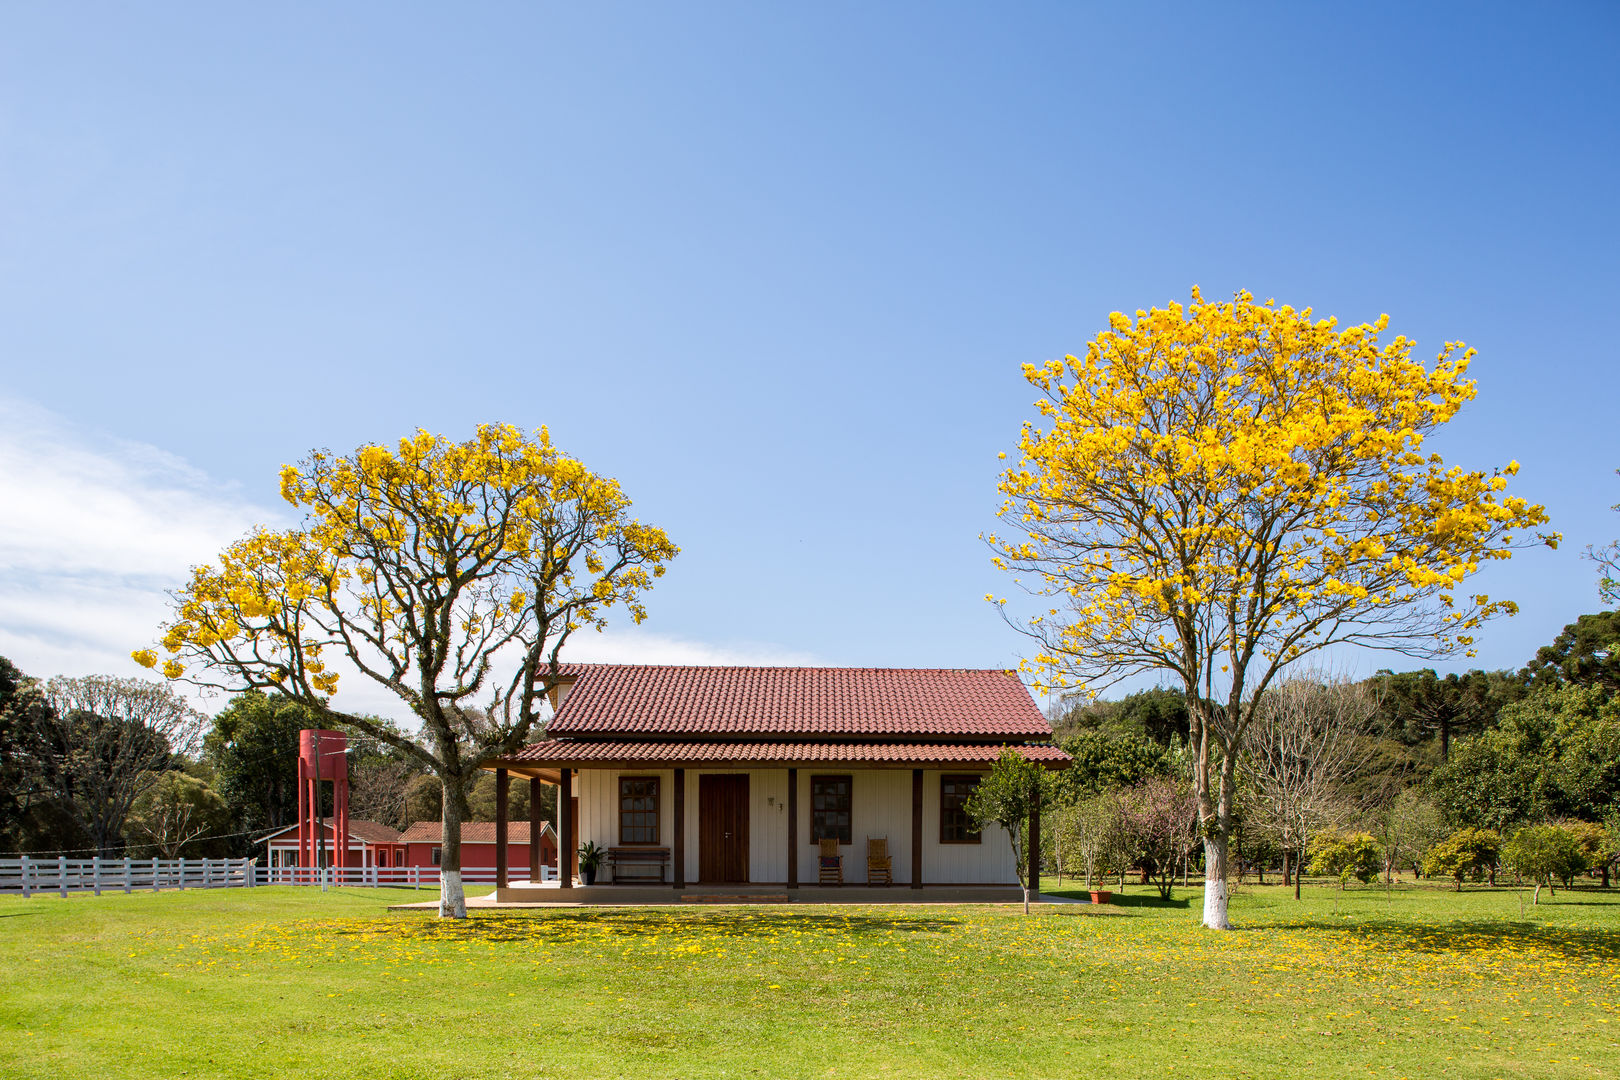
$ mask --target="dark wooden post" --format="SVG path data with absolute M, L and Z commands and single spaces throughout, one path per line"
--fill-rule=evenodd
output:
M 1032 898 L 1038 896 L 1039 890 L 1040 852 L 1040 808 L 1038 798 L 1031 805 L 1028 828 L 1028 853 L 1027 878 L 1029 894 Z
M 787 884 L 790 889 L 798 889 L 798 774 L 796 768 L 788 768 L 787 828 L 788 832 L 787 855 Z
M 531 883 L 538 884 L 542 877 L 542 833 L 544 824 L 541 806 L 542 781 L 537 777 L 531 777 L 529 785 L 530 817 L 529 873 Z
M 496 768 L 496 820 L 495 824 L 496 868 L 496 888 L 505 888 L 509 882 L 508 836 L 509 796 L 510 779 L 508 770 L 504 768 Z
M 572 885 L 572 852 L 568 850 L 568 839 L 570 832 L 571 803 L 572 799 L 572 777 L 570 769 L 563 767 L 560 771 L 557 814 L 558 830 L 559 886 L 563 889 L 570 889 Z
M 923 886 L 923 769 L 914 769 L 912 775 L 912 817 L 911 840 L 911 888 L 920 890 Z
M 685 779 L 685 770 L 677 767 L 674 771 L 673 807 L 672 877 L 674 889 L 685 889 L 685 806 L 686 802 Z

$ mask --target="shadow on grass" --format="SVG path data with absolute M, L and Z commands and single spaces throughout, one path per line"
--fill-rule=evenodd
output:
M 763 937 L 798 931 L 805 934 L 838 933 L 858 936 L 952 932 L 963 924 L 961 920 L 931 916 L 892 916 L 860 914 L 824 914 L 714 910 L 620 910 L 520 913 L 475 913 L 465 920 L 425 920 L 409 917 L 394 924 L 401 936 L 502 942 L 570 938 L 595 933 L 634 937 L 670 936 L 697 931 L 708 937 Z M 375 934 L 376 924 L 331 927 L 337 934 Z
M 1162 898 L 1155 894 L 1145 894 L 1125 895 L 1115 892 L 1111 901 L 1115 906 L 1166 909 L 1186 909 L 1190 907 L 1190 898 Z
M 1187 909 L 1190 905 L 1190 899 L 1184 897 L 1164 899 L 1153 893 L 1126 894 L 1111 889 L 1112 897 L 1108 904 L 1098 906 L 1111 907 L 1173 909 Z M 1041 891 L 1041 896 L 1071 898 L 1089 901 L 1090 891 L 1082 888 L 1065 888 L 1061 889 L 1047 888 Z
M 1421 924 L 1373 919 L 1344 924 L 1306 919 L 1242 926 L 1244 932 L 1265 933 L 1277 930 L 1305 930 L 1337 936 L 1360 943 L 1429 953 L 1489 951 L 1505 946 L 1554 952 L 1566 958 L 1620 960 L 1620 931 L 1579 928 L 1550 927 L 1523 922 L 1464 920 L 1435 924 Z

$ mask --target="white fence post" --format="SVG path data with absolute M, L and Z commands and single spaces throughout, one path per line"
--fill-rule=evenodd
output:
M 159 890 L 159 858 L 155 855 L 152 860 L 151 881 L 151 889 L 155 892 Z
M 183 856 L 178 859 L 178 866 L 179 888 L 182 892 L 185 888 L 186 861 Z
M 28 897 L 32 895 L 32 891 L 30 877 L 30 861 L 26 855 L 21 857 L 20 866 L 20 878 L 24 897 Z
M 66 898 L 68 894 L 67 885 L 67 866 L 65 856 L 59 856 L 58 861 L 58 885 L 60 896 Z
M 98 897 L 101 895 L 101 857 L 98 855 L 93 858 L 92 881 L 93 894 Z
M 123 861 L 123 890 L 126 894 L 130 894 L 133 889 L 131 859 L 126 856 Z

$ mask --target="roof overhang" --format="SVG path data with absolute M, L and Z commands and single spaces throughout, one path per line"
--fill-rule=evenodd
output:
M 528 745 L 516 754 L 489 762 L 484 769 L 504 768 L 523 775 L 539 775 L 548 782 L 559 782 L 561 769 L 604 768 L 805 768 L 848 767 L 864 769 L 949 768 L 989 769 L 1005 749 L 1010 749 L 1026 759 L 1049 769 L 1065 769 L 1070 763 L 1069 755 L 1051 744 L 831 743 L 783 742 L 682 742 L 547 740 Z

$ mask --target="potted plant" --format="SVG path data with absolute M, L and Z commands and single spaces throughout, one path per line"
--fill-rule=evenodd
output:
M 584 886 L 594 885 L 597 872 L 607 853 L 592 841 L 588 841 L 578 849 L 578 866 Z

